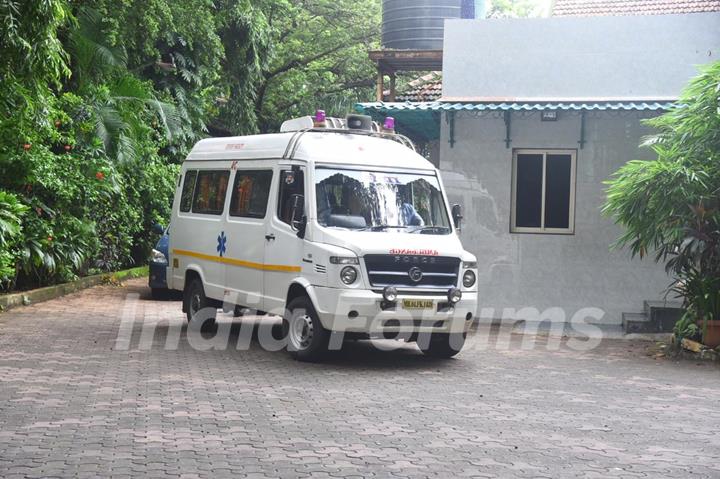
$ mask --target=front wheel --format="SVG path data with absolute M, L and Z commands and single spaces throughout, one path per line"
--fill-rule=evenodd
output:
M 306 297 L 300 297 L 291 301 L 287 308 L 286 316 L 283 320 L 283 335 L 286 339 L 288 351 L 292 357 L 300 361 L 312 362 L 321 359 L 327 351 L 330 333 L 322 325 L 310 299 Z
M 211 301 L 206 297 L 201 279 L 195 277 L 185 289 L 184 299 L 186 306 L 187 322 L 198 321 L 202 320 L 201 327 L 207 322 L 214 323 L 217 311 Z
M 433 334 L 427 346 L 420 346 L 421 351 L 426 355 L 430 357 L 441 358 L 451 358 L 458 354 L 464 346 L 466 335 L 465 333 L 452 333 L 450 334 Z

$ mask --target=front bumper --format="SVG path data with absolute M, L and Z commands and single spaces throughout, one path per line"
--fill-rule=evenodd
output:
M 313 287 L 314 303 L 322 325 L 330 331 L 374 334 L 391 333 L 458 333 L 467 332 L 476 313 L 477 301 L 477 292 L 463 292 L 463 298 L 452 307 L 438 310 L 438 305 L 447 303 L 447 297 L 439 295 L 400 294 L 395 304 L 395 308 L 383 310 L 381 306 L 383 299 L 381 294 L 368 290 L 343 289 L 322 287 Z M 406 299 L 426 301 L 433 301 L 433 308 L 421 309 L 403 309 L 403 303 Z

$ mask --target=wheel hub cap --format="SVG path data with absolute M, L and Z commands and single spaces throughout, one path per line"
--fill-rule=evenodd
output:
M 313 332 L 313 326 L 311 318 L 306 314 L 294 316 L 291 322 L 289 330 L 289 339 L 293 347 L 297 350 L 303 350 L 308 348 L 312 340 Z
M 193 315 L 199 311 L 200 307 L 201 300 L 199 294 L 194 294 L 191 299 L 191 303 L 190 307 L 193 314 Z

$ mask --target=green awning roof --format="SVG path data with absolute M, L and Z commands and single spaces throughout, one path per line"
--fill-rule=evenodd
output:
M 441 114 L 440 110 L 428 108 L 395 108 L 394 105 L 422 105 L 419 103 L 386 103 L 379 102 L 375 103 L 360 103 L 356 104 L 355 108 L 358 113 L 369 115 L 376 121 L 382 123 L 386 117 L 391 116 L 395 118 L 396 122 L 396 130 L 400 133 L 407 136 L 416 142 L 425 142 L 439 139 L 440 133 L 440 122 Z
M 387 116 L 395 117 L 397 130 L 415 140 L 428 141 L 438 139 L 440 127 L 440 114 L 444 111 L 450 112 L 465 111 L 540 111 L 553 110 L 576 111 L 664 111 L 670 109 L 675 103 L 666 101 L 651 102 L 643 101 L 609 101 L 587 102 L 497 102 L 475 103 L 454 103 L 439 101 L 431 102 L 380 102 L 358 103 L 355 107 L 356 111 L 360 113 L 370 115 L 374 120 L 382 122 Z
M 675 103 L 666 101 L 660 102 L 633 102 L 629 101 L 623 102 L 618 101 L 606 102 L 519 102 L 453 103 L 438 101 L 431 102 L 411 102 L 399 103 L 381 102 L 359 103 L 355 106 L 358 111 L 382 111 L 386 112 L 409 111 L 529 111 L 560 110 L 591 111 L 595 110 L 646 111 L 666 110 L 672 107 Z

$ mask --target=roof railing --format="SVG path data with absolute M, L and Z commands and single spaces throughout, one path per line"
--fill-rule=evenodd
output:
M 395 141 L 416 152 L 416 149 L 412 141 L 406 136 L 396 133 L 366 130 L 339 128 L 312 127 L 297 130 L 289 142 L 285 153 L 284 158 L 289 159 L 294 156 L 300 140 L 305 133 L 326 133 L 352 135 L 356 135 L 389 139 Z

